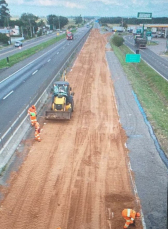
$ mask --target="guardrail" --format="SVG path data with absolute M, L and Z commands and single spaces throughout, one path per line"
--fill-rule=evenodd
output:
M 29 117 L 27 113 L 28 108 L 33 104 L 35 104 L 37 108 L 37 111 L 41 110 L 50 93 L 53 82 L 61 77 L 64 70 L 69 66 L 72 61 L 72 57 L 78 54 L 82 47 L 85 41 L 89 34 L 90 30 L 88 32 L 79 43 L 73 50 L 70 56 L 64 60 L 63 59 L 64 64 L 62 66 L 61 65 L 59 70 L 54 77 L 52 76 L 45 81 L 40 88 L 36 94 L 34 95 L 32 100 L 20 111 L 20 115 L 12 121 L 10 126 L 9 127 L 4 133 L 0 133 L 0 172 L 2 171 L 3 167 L 7 164 L 14 152 L 17 148 L 19 144 L 30 127 L 30 122 Z

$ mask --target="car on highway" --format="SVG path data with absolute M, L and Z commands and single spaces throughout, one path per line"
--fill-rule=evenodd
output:
M 16 41 L 14 46 L 17 47 L 22 47 L 22 45 L 23 45 L 21 41 Z

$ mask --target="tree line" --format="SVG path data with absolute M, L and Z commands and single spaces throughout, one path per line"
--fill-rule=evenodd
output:
M 168 24 L 168 17 L 157 17 L 150 19 L 143 19 L 133 18 L 135 17 L 131 18 L 127 17 L 128 18 L 120 17 L 102 17 L 99 19 L 99 23 L 106 24 L 118 24 L 124 26 L 125 24 L 129 25 L 128 24 L 132 25 L 147 24 Z
M 18 20 L 11 20 L 11 17 L 9 9 L 6 0 L 0 0 L 0 27 L 2 28 L 6 27 L 10 29 L 10 28 L 14 28 L 14 26 L 19 26 L 20 30 L 20 34 L 26 39 L 30 38 L 36 35 L 41 36 L 43 32 L 43 29 L 46 28 L 46 22 L 38 17 L 39 16 L 36 16 L 31 13 L 23 13 Z M 47 21 L 47 25 L 49 25 L 51 30 L 57 29 L 61 30 L 64 26 L 68 24 L 68 18 L 51 14 L 47 16 L 46 21 Z M 83 19 L 82 19 L 81 15 L 79 16 L 74 18 L 75 22 L 75 24 L 78 24 L 82 23 Z M 2 42 L 4 39 L 4 34 L 0 34 L 0 41 Z

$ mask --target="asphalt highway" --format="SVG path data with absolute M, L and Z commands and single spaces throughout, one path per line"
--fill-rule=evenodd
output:
M 55 76 L 68 57 L 72 52 L 73 49 L 77 46 L 81 39 L 85 36 L 89 29 L 83 28 L 77 32 L 73 41 L 68 41 L 64 39 L 60 42 L 55 44 L 40 52 L 35 56 L 37 57 L 32 57 L 21 62 L 17 65 L 6 70 L 1 73 L 0 80 L 0 99 L 1 115 L 3 118 L 0 122 L 0 131 L 1 135 L 8 129 L 11 124 L 26 106 L 36 93 L 46 81 L 46 80 Z
M 147 48 L 145 49 L 139 49 L 139 54 L 140 54 L 142 59 L 156 71 L 163 77 L 167 80 L 168 80 L 168 61 L 155 53 L 149 49 Z M 124 37 L 125 41 L 125 45 L 126 45 L 136 53 L 136 51 L 138 48 L 134 45 L 134 41 L 133 36 L 126 36 Z
M 55 32 L 44 36 L 43 36 L 36 38 L 30 39 L 32 40 L 27 40 L 23 42 L 23 46 L 21 48 L 15 47 L 13 46 L 15 45 L 11 45 L 8 47 L 4 48 L 0 50 L 0 60 L 4 59 L 11 56 L 15 54 L 23 51 L 27 49 L 31 48 L 49 40 L 56 37 L 57 36 Z

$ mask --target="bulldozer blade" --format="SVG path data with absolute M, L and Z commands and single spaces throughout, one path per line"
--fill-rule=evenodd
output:
M 50 120 L 60 120 L 58 119 L 62 120 L 60 119 L 64 120 L 62 119 L 68 119 L 68 121 L 71 117 L 71 111 L 46 111 L 45 118 L 45 119 Z

